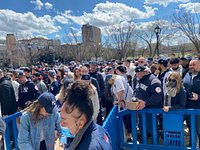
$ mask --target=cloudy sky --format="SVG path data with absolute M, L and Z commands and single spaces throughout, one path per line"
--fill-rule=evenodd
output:
M 137 23 L 142 23 L 147 24 L 158 19 L 165 19 L 170 18 L 170 16 L 177 8 L 181 8 L 191 12 L 196 12 L 200 11 L 200 0 L 108 0 L 110 1 L 102 0 L 1 0 L 0 9 L 0 39 L 5 39 L 5 34 L 10 33 L 28 35 L 35 37 L 37 36 L 49 38 L 57 38 L 63 40 L 63 36 L 71 29 L 80 34 L 80 29 L 83 24 L 88 23 L 99 27 L 102 29 L 110 25 L 114 25 L 118 24 L 122 22 L 128 22 L 133 21 Z

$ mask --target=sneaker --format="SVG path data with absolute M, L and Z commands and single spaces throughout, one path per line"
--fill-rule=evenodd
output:
M 133 138 L 128 138 L 127 141 L 127 143 L 132 143 L 133 142 Z

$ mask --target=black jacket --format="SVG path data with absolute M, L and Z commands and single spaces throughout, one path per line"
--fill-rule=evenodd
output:
M 12 87 L 12 83 L 9 78 L 5 77 L 4 77 L 0 79 L 0 99 L 1 107 L 2 115 L 10 115 L 16 112 L 17 111 L 17 107 L 15 95 L 13 85 Z
M 191 108 L 200 109 L 200 71 L 197 76 L 195 76 L 192 80 L 192 76 L 191 73 L 187 73 L 184 78 L 183 81 L 184 86 L 187 93 L 186 108 Z M 198 100 L 194 101 L 195 100 L 190 100 L 189 98 L 192 92 L 196 93 L 197 95 L 198 93 Z

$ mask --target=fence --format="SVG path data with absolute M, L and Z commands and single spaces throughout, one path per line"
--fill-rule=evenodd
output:
M 16 119 L 23 114 L 21 112 L 17 112 L 17 113 L 11 115 L 6 117 L 5 119 L 4 117 L 4 119 L 6 123 L 5 139 L 5 146 L 7 150 L 12 150 L 14 147 L 15 149 L 16 150 L 20 149 L 18 147 L 18 143 L 17 139 L 18 135 L 18 131 Z
M 115 105 L 102 126 L 107 130 L 111 137 L 113 150 L 117 150 L 129 148 L 131 150 L 141 150 L 139 149 L 152 150 L 158 149 L 167 150 L 181 150 L 190 149 L 195 150 L 197 141 L 196 136 L 196 115 L 200 115 L 200 110 L 185 109 L 183 110 L 176 110 L 165 112 L 160 109 L 146 109 L 138 111 L 124 110 L 118 112 L 118 109 Z M 17 137 L 18 133 L 16 119 L 22 114 L 18 112 L 18 113 L 9 116 L 4 119 L 7 126 L 5 136 L 5 141 L 7 150 L 12 149 L 10 134 L 12 135 L 16 150 L 18 150 L 18 146 Z M 123 118 L 126 114 L 131 116 L 130 122 L 132 126 L 132 130 L 133 142 L 127 143 L 125 139 L 124 132 L 124 127 Z M 186 147 L 185 143 L 186 143 L 185 139 L 184 128 L 183 122 L 186 115 L 190 117 L 191 129 L 191 148 Z M 163 138 L 160 142 L 161 139 L 158 132 L 158 115 L 162 116 L 163 130 Z M 152 128 L 152 138 L 150 142 L 147 134 L 147 128 L 148 128 L 147 124 L 150 124 Z M 140 128 L 140 132 L 138 132 L 138 120 L 140 120 L 142 124 L 142 128 Z M 137 135 L 142 135 L 139 141 L 139 136 Z
M 138 150 L 142 149 L 149 150 L 153 150 L 158 149 L 175 150 L 180 149 L 178 150 L 190 149 L 194 150 L 199 148 L 196 147 L 197 140 L 196 139 L 196 125 L 195 121 L 196 115 L 200 115 L 200 110 L 185 109 L 183 110 L 176 110 L 165 112 L 161 109 L 146 109 L 138 111 L 124 110 L 118 112 L 115 106 L 112 112 L 108 117 L 104 124 L 104 128 L 108 131 L 111 137 L 113 148 L 115 150 L 125 149 L 128 148 L 131 150 Z M 132 130 L 133 142 L 127 143 L 125 139 L 123 117 L 127 115 L 131 115 L 130 123 L 132 124 Z M 191 147 L 186 147 L 188 140 L 186 142 L 184 131 L 184 126 L 183 122 L 185 116 L 190 117 L 191 129 L 191 138 L 192 140 Z M 158 127 L 158 122 L 159 118 L 161 118 L 162 126 L 162 133 L 163 135 L 161 139 L 160 134 Z M 152 138 L 148 138 L 147 129 L 149 126 L 152 127 Z M 138 123 L 140 119 L 142 126 L 140 126 L 140 132 L 138 129 Z M 161 115 L 162 117 L 157 117 Z M 140 139 L 139 137 L 140 134 Z

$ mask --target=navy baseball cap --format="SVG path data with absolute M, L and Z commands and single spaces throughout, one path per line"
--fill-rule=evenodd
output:
M 47 113 L 51 114 L 57 112 L 58 108 L 57 110 L 56 101 L 56 100 L 55 96 L 51 93 L 47 92 L 43 93 L 38 97 L 38 99 L 39 103 L 43 106 Z
M 82 74 L 81 80 L 90 80 L 90 75 L 88 74 Z
M 144 69 L 148 69 L 144 66 L 137 66 L 135 69 L 136 74 L 138 72 L 142 72 L 146 70 Z

